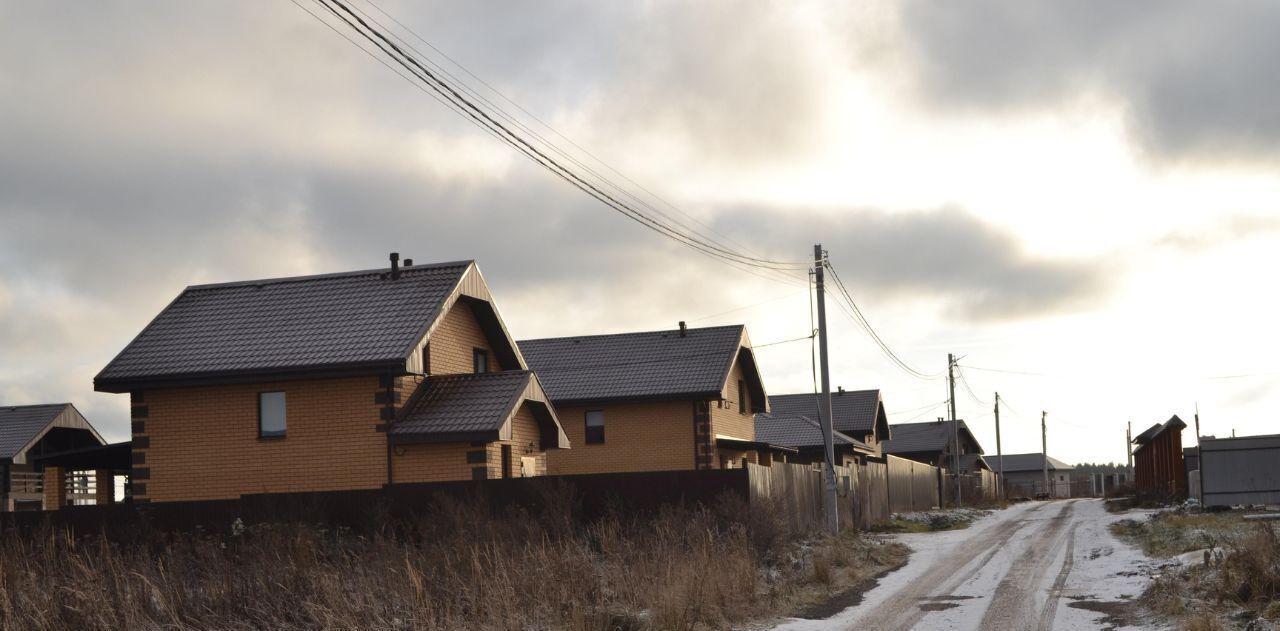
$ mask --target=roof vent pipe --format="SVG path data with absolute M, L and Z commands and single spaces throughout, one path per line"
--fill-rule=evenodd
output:
M 400 274 L 399 263 L 399 253 L 393 251 L 390 255 L 390 262 L 391 266 L 390 273 L 390 278 L 393 280 L 397 280 Z
M 407 268 L 412 266 L 413 264 L 413 259 L 409 258 L 405 258 L 404 261 L 404 267 Z
M 679 321 L 679 331 L 682 338 L 687 336 L 687 326 L 685 321 Z
M 838 386 L 838 389 L 837 396 L 841 396 L 844 394 L 845 390 L 842 386 Z

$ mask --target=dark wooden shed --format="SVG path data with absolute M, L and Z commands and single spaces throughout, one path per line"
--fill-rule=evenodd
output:
M 1133 453 L 1136 489 L 1140 493 L 1146 493 L 1171 496 L 1181 498 L 1186 497 L 1187 482 L 1181 437 L 1182 430 L 1188 426 L 1176 415 L 1163 424 L 1155 424 L 1132 440 L 1136 447 Z

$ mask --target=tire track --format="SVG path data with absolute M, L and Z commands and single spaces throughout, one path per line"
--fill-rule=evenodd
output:
M 1048 594 L 1046 602 L 1042 611 L 1038 627 L 1038 631 L 1051 631 L 1058 604 L 1067 579 L 1073 567 L 1074 561 L 1074 547 L 1077 524 L 1073 524 L 1067 535 L 1067 545 L 1064 560 L 1060 571 L 1051 589 Z
M 979 627 L 985 631 L 1024 631 L 1035 628 L 1037 622 L 1034 609 L 1036 587 L 1043 578 L 1063 541 L 1062 536 L 1072 521 L 1074 502 L 1066 504 L 1051 520 L 1041 533 L 1037 533 L 1032 540 L 1028 541 L 1026 550 L 1015 560 L 997 586 Z
M 874 617 L 875 629 L 908 630 L 928 613 L 919 608 L 921 600 L 931 595 L 951 593 L 958 586 L 968 580 L 986 565 L 1015 532 L 1024 527 L 1031 517 L 1047 505 L 1042 505 L 1029 510 L 1018 518 L 990 529 L 946 556 L 935 560 L 929 569 L 911 582 L 910 587 L 898 591 L 866 615 Z M 863 620 L 852 628 L 861 628 Z

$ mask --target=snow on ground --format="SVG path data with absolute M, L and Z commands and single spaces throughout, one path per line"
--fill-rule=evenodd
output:
M 881 579 L 861 603 L 825 620 L 787 620 L 776 631 L 810 631 L 836 629 L 919 629 L 939 630 L 1008 629 L 1049 631 L 1055 629 L 1140 628 L 1106 620 L 1108 604 L 1130 600 L 1142 593 L 1159 566 L 1135 548 L 1114 538 L 1107 525 L 1124 518 L 1143 518 L 1143 513 L 1107 514 L 1100 499 L 1019 504 L 978 519 L 967 529 L 893 536 L 913 550 L 907 565 Z

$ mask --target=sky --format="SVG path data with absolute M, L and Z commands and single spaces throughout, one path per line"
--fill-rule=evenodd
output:
M 1126 422 L 1138 432 L 1175 414 L 1191 424 L 1198 403 L 1204 435 L 1280 433 L 1280 369 L 1273 364 L 1280 310 L 1274 277 L 1280 266 L 1280 88 L 1273 69 L 1280 52 L 1280 4 L 1258 1 L 890 2 L 630 2 L 454 3 L 351 0 L 471 86 L 602 173 L 585 151 L 636 184 L 627 187 L 691 226 L 772 260 L 805 260 L 818 242 L 880 337 L 909 365 L 926 375 L 945 371 L 948 352 L 961 357 L 957 407 L 989 454 L 996 453 L 993 396 L 1001 394 L 1002 448 L 1009 453 L 1040 451 L 1040 412 L 1046 411 L 1050 455 L 1069 462 L 1124 461 Z M 470 124 L 289 1 L 35 3 L 0 0 L 0 405 L 71 401 L 111 440 L 128 439 L 127 396 L 93 392 L 92 377 L 187 285 L 381 267 L 392 250 L 421 262 L 476 259 L 514 336 L 527 338 L 744 323 L 757 346 L 810 334 L 806 279 L 744 273 L 662 237 L 584 195 Z M 898 368 L 829 300 L 832 386 L 880 389 L 892 424 L 944 416 L 945 380 L 917 378 Z M 766 390 L 776 394 L 813 391 L 811 344 L 801 341 L 758 348 Z M 456 66 L 376 11 L 381 8 L 462 66 Z

